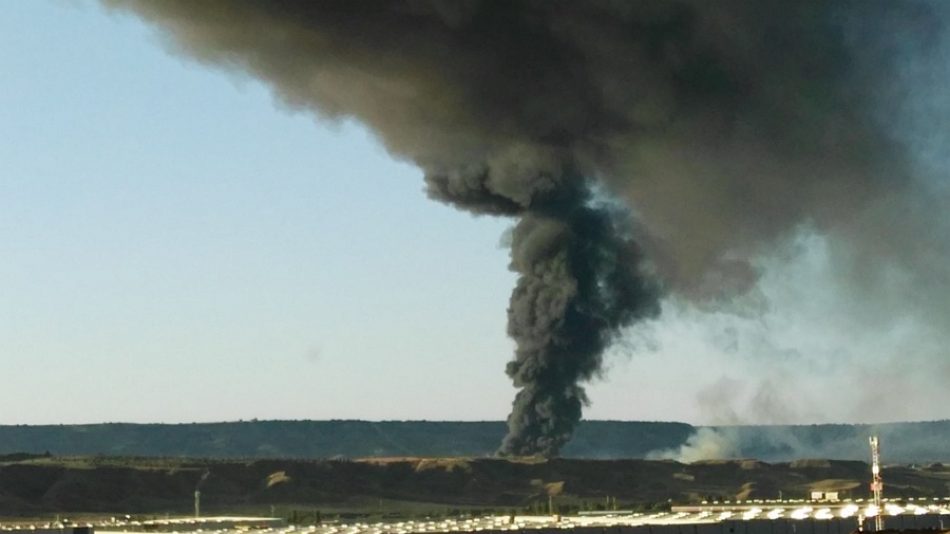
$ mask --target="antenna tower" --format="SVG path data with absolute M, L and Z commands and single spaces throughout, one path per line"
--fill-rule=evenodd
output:
M 877 510 L 875 517 L 875 531 L 881 531 L 884 529 L 883 518 L 882 500 L 883 484 L 880 472 L 880 456 L 879 439 L 877 435 L 869 437 L 872 459 L 872 481 L 870 487 L 871 491 L 872 489 L 874 505 Z

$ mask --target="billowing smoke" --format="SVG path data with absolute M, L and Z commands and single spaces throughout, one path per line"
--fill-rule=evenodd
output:
M 509 334 L 518 345 L 508 371 L 518 389 L 503 453 L 553 455 L 570 436 L 586 401 L 583 383 L 599 372 L 603 351 L 625 327 L 657 313 L 661 294 L 714 307 L 753 287 L 759 275 L 755 260 L 777 249 L 804 227 L 850 244 L 846 255 L 860 273 L 914 263 L 906 237 L 927 226 L 921 212 L 932 213 L 936 203 L 912 175 L 906 144 L 892 127 L 907 98 L 900 81 L 907 58 L 926 53 L 945 20 L 940 3 L 876 1 L 674 0 L 654 1 L 466 0 L 168 1 L 103 0 L 107 5 L 130 10 L 165 30 L 173 47 L 202 62 L 248 73 L 268 83 L 284 103 L 326 119 L 354 118 L 369 126 L 394 156 L 411 160 L 425 172 L 429 196 L 474 213 L 516 218 L 511 238 L 511 268 L 520 275 L 509 306 Z
M 584 196 L 574 194 L 562 205 L 525 214 L 514 229 L 511 248 L 512 268 L 520 275 L 510 300 L 508 333 L 517 343 L 515 359 L 508 364 L 507 371 L 519 388 L 508 423 L 509 432 L 501 448 L 504 453 L 554 455 L 571 436 L 587 400 L 579 381 L 591 378 L 600 368 L 602 353 L 613 335 L 632 321 L 656 310 L 656 296 L 635 270 L 640 261 L 633 246 L 619 237 L 605 211 L 584 207 Z
M 687 438 L 686 442 L 678 447 L 651 452 L 647 455 L 647 459 L 669 459 L 684 463 L 691 463 L 706 460 L 717 460 L 742 458 L 735 429 L 728 427 L 719 428 L 705 427 L 700 427 Z
M 502 158 L 491 160 L 485 167 L 427 174 L 428 189 L 433 197 L 479 213 L 500 213 L 519 217 L 510 238 L 511 268 L 519 277 L 511 296 L 508 312 L 508 334 L 517 344 L 515 358 L 507 365 L 507 372 L 519 389 L 508 420 L 509 430 L 499 452 L 518 455 L 555 455 L 572 434 L 588 398 L 579 382 L 590 379 L 600 370 L 602 352 L 620 329 L 637 319 L 658 313 L 658 292 L 641 270 L 641 253 L 610 206 L 598 205 L 584 176 L 575 172 L 572 163 L 559 149 L 517 147 Z

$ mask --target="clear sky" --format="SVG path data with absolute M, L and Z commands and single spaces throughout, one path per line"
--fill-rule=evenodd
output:
M 515 391 L 503 371 L 513 346 L 505 335 L 505 308 L 514 279 L 499 240 L 510 221 L 469 216 L 425 198 L 420 170 L 391 158 L 361 125 L 318 123 L 310 116 L 285 110 L 258 81 L 204 67 L 166 52 L 154 31 L 134 18 L 105 13 L 95 2 L 5 2 L 0 11 L 0 356 L 5 384 L 0 390 L 0 423 L 173 422 L 249 419 L 504 419 Z M 861 391 L 881 368 L 881 360 L 855 360 L 855 354 L 886 350 L 893 337 L 860 339 L 829 314 L 837 306 L 829 296 L 803 290 L 823 281 L 822 239 L 805 237 L 795 261 L 768 271 L 756 300 L 796 303 L 744 317 L 704 313 L 667 304 L 663 320 L 634 331 L 608 355 L 608 374 L 590 386 L 589 418 L 679 420 L 694 422 L 807 422 L 937 418 L 946 393 L 890 403 L 871 411 Z

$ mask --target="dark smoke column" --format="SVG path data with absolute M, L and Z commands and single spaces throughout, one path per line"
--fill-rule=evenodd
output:
M 555 456 L 572 435 L 588 399 L 581 383 L 593 377 L 601 367 L 603 352 L 619 330 L 637 319 L 658 314 L 657 291 L 641 271 L 641 257 L 633 240 L 623 234 L 616 214 L 593 203 L 585 181 L 565 167 L 552 173 L 543 169 L 557 167 L 544 159 L 538 169 L 520 169 L 517 175 L 489 170 L 427 177 L 432 196 L 478 213 L 503 213 L 520 217 L 512 233 L 510 268 L 519 275 L 508 309 L 508 333 L 517 344 L 515 356 L 506 369 L 518 390 L 508 422 L 509 431 L 498 453 L 505 455 L 534 455 Z M 522 194 L 507 197 L 496 192 L 516 189 Z M 521 161 L 539 161 L 538 157 L 526 157 Z
M 580 382 L 591 378 L 600 368 L 602 353 L 618 329 L 647 314 L 657 313 L 656 299 L 652 290 L 636 272 L 638 262 L 632 244 L 617 237 L 606 213 L 577 204 L 567 204 L 557 217 L 533 213 L 526 215 L 515 228 L 512 244 L 512 269 L 520 274 L 510 302 L 508 333 L 517 343 L 515 359 L 507 365 L 507 372 L 519 389 L 508 421 L 509 431 L 500 450 L 501 454 L 555 456 L 571 436 L 588 399 Z

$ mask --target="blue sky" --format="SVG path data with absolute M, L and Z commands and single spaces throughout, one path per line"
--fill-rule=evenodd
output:
M 504 419 L 515 391 L 503 371 L 513 346 L 505 335 L 505 308 L 514 279 L 499 240 L 509 221 L 465 215 L 425 198 L 420 170 L 391 158 L 364 128 L 354 123 L 328 124 L 283 108 L 260 83 L 240 75 L 207 68 L 168 53 L 154 32 L 132 17 L 109 14 L 93 2 L 34 2 L 5 3 L 0 23 L 0 349 L 6 384 L 0 391 L 0 423 L 171 422 L 265 418 Z M 894 403 L 872 414 L 855 401 L 828 409 L 825 393 L 873 376 L 873 367 L 857 368 L 852 378 L 840 379 L 853 361 L 839 352 L 853 341 L 852 332 L 829 327 L 824 308 L 773 309 L 755 318 L 702 313 L 667 303 L 665 319 L 633 332 L 607 356 L 609 373 L 591 385 L 589 418 L 674 420 L 697 422 L 807 422 L 938 417 L 941 409 Z M 794 265 L 765 279 L 758 297 L 797 295 L 795 280 L 822 280 L 821 241 L 812 239 Z M 763 411 L 752 405 L 764 395 L 783 408 Z
M 501 370 L 510 348 L 503 335 L 506 288 L 511 280 L 498 239 L 505 222 L 467 217 L 425 199 L 417 170 L 389 159 L 364 129 L 352 124 L 324 125 L 277 108 L 266 90 L 253 81 L 203 69 L 166 54 L 148 29 L 132 18 L 106 15 L 96 4 L 26 2 L 6 5 L 1 19 L 0 154 L 0 266 L 0 355 L 17 377 L 0 397 L 4 406 L 21 405 L 23 410 L 5 411 L 4 422 L 203 420 L 261 417 L 430 417 L 428 393 L 478 395 L 478 382 L 499 396 L 489 409 L 462 406 L 461 418 L 502 416 L 511 393 Z M 425 385 L 432 373 L 446 377 L 443 388 Z

